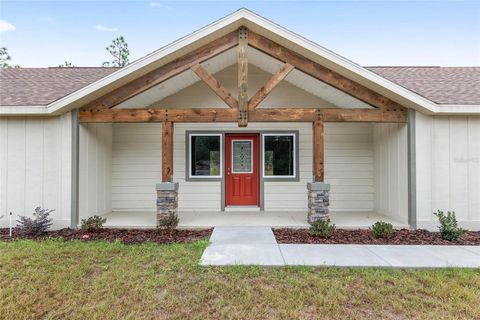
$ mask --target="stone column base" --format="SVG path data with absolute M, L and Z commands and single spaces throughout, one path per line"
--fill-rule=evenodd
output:
M 308 198 L 308 209 L 307 220 L 309 224 L 311 224 L 316 221 L 321 220 L 325 221 L 329 220 L 329 197 L 330 185 L 322 182 L 307 182 Z
M 156 185 L 157 197 L 156 205 L 157 207 L 157 216 L 156 214 L 157 227 L 162 228 L 175 228 L 178 223 L 178 183 L 164 182 Z

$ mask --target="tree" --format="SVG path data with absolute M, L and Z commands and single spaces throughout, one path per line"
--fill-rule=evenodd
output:
M 71 62 L 65 61 L 63 64 L 57 66 L 61 68 L 63 67 L 68 68 L 76 67 Z
M 8 51 L 6 47 L 0 47 L 0 68 L 18 68 L 21 66 L 17 65 L 12 65 L 8 62 L 11 60 L 11 56 L 8 53 Z
M 125 40 L 123 36 L 120 36 L 112 41 L 112 44 L 106 48 L 107 52 L 113 57 L 113 61 L 107 61 L 102 63 L 102 67 L 123 67 L 129 63 L 129 57 L 130 51 L 129 53 L 128 45 Z

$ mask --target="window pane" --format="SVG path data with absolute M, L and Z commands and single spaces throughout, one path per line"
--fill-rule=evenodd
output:
M 232 173 L 248 173 L 252 172 L 252 140 L 233 140 L 232 143 Z
M 269 136 L 264 136 L 264 176 L 294 176 L 294 136 Z
M 220 136 L 191 136 L 191 170 L 192 176 L 220 176 Z

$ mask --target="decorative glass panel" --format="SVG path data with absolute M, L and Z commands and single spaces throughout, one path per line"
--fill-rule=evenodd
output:
M 232 173 L 252 173 L 252 140 L 232 140 Z
M 195 135 L 191 137 L 191 142 L 190 146 L 191 150 L 191 176 L 221 176 L 220 163 L 220 157 L 221 153 L 220 144 L 220 136 L 207 136 Z
M 281 176 L 292 177 L 295 175 L 294 170 L 295 164 L 294 135 L 264 135 L 264 176 L 268 177 Z

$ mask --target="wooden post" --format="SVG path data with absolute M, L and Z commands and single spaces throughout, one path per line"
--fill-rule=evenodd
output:
M 247 52 L 248 42 L 248 30 L 242 26 L 238 31 L 239 41 L 238 71 L 238 100 L 239 112 L 238 125 L 241 127 L 246 127 L 248 124 L 248 64 Z
M 324 182 L 324 121 L 321 116 L 317 121 L 313 122 L 313 170 L 314 182 Z
M 173 122 L 163 122 L 162 125 L 162 182 L 167 182 L 171 181 L 171 177 L 173 176 Z

